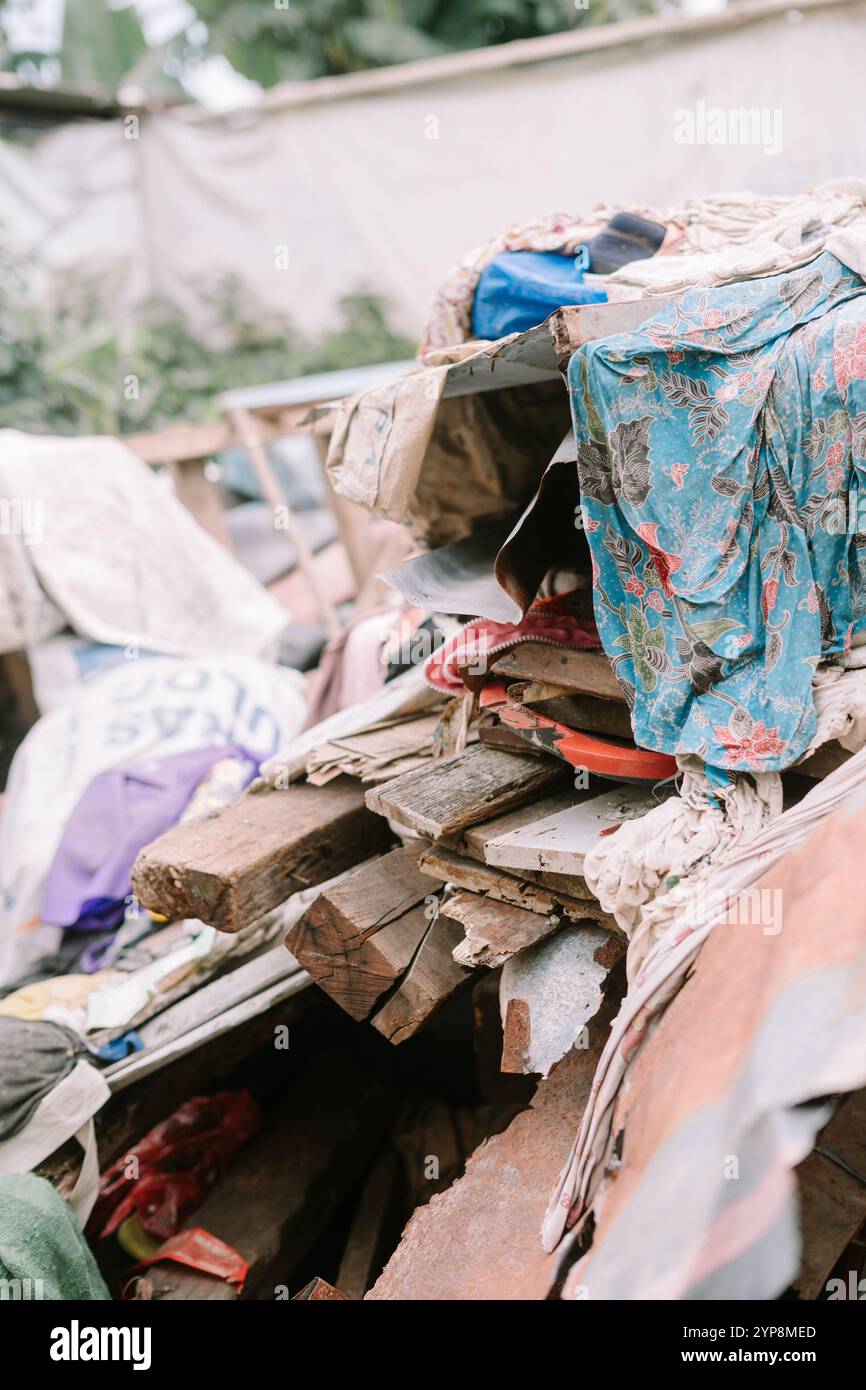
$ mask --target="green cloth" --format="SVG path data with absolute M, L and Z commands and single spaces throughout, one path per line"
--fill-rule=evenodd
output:
M 28 1288 L 11 1290 L 3 1281 L 30 1281 L 30 1296 L 48 1300 L 110 1300 L 110 1295 L 91 1252 L 69 1206 L 48 1181 L 32 1173 L 0 1175 L 0 1300 L 25 1296 Z

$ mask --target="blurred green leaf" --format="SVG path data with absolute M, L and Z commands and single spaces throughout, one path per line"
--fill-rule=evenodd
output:
M 157 96 L 176 93 L 176 75 L 188 61 L 216 54 L 226 57 L 238 72 L 268 88 L 281 80 L 300 80 L 405 62 L 446 52 L 535 37 L 660 9 L 662 0 L 591 0 L 586 9 L 576 9 L 575 0 L 189 0 L 202 23 L 189 26 L 160 50 L 148 51 L 133 5 L 113 10 L 107 0 L 67 0 L 59 78 L 65 85 L 92 81 L 111 88 L 132 79 Z M 12 9 L 26 9 L 32 0 L 0 0 L 0 64 L 25 70 L 29 55 L 9 53 L 3 42 L 2 19 Z M 31 64 L 41 62 L 38 54 L 29 56 Z
M 149 430 L 180 421 L 202 422 L 219 417 L 215 397 L 226 389 L 412 356 L 415 345 L 389 327 L 383 300 L 369 292 L 350 295 L 340 302 L 337 326 L 312 341 L 246 295 L 237 281 L 228 278 L 212 285 L 206 299 L 212 318 L 215 348 L 188 328 L 174 307 L 155 299 L 137 308 L 134 319 L 119 326 L 112 312 L 113 286 L 71 276 L 49 303 L 30 292 L 18 261 L 4 248 L 0 240 L 0 426 L 54 434 L 129 433 Z M 130 400 L 128 382 L 136 384 Z
M 360 67 L 384 66 L 437 56 L 447 51 L 447 45 L 428 36 L 419 29 L 405 25 L 398 25 L 371 18 L 347 20 L 342 29 L 341 38 L 349 50 L 356 58 Z
M 67 0 L 65 8 L 60 63 L 63 82 L 69 84 L 97 83 L 113 88 L 117 87 L 132 68 L 149 50 L 134 8 L 130 5 L 122 9 L 112 9 L 102 0 Z

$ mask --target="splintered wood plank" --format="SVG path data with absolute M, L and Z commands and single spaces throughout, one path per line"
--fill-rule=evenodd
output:
M 478 727 L 478 738 L 483 746 L 508 752 L 518 756 L 544 758 L 548 754 L 543 750 L 530 743 L 501 723 L 496 717 L 492 722 L 481 722 Z
M 535 943 L 559 928 L 561 920 L 557 915 L 546 916 L 475 893 L 460 891 L 443 901 L 442 913 L 463 925 L 466 935 L 456 948 L 455 960 L 470 967 L 482 965 L 495 969 L 517 952 Z
M 312 927 L 305 942 L 292 942 L 289 948 L 306 962 L 306 969 L 322 990 L 353 1018 L 359 1021 L 367 1018 L 378 1000 L 407 970 L 426 933 L 428 922 L 423 905 L 419 905 L 387 925 L 369 941 L 337 947 L 330 953 L 313 949 L 316 928 Z
M 286 946 L 324 991 L 357 1021 L 367 1017 L 378 999 L 407 970 L 429 926 L 423 901 L 434 892 L 429 876 L 422 874 L 418 866 L 419 847 L 400 848 L 356 870 L 317 898 L 286 936 Z
M 141 851 L 132 872 L 133 893 L 144 906 L 171 918 L 197 918 L 226 932 L 235 932 L 287 899 L 294 892 L 325 880 L 384 848 L 392 837 L 384 821 L 366 809 L 361 788 L 352 779 L 340 778 L 321 789 L 300 783 L 283 790 L 268 790 L 244 795 L 215 816 L 178 825 Z
M 623 785 L 567 809 L 541 819 L 486 843 L 485 854 L 488 863 L 514 871 L 535 870 L 580 874 L 587 853 L 595 847 L 601 834 L 621 822 L 644 814 L 658 804 L 654 796 L 640 787 Z
M 468 826 L 489 818 L 509 808 L 538 797 L 569 780 L 571 770 L 552 760 L 548 762 L 522 758 L 490 748 L 472 747 L 464 752 L 435 762 L 423 771 L 407 773 L 367 792 L 367 806 L 381 816 L 393 818 L 397 822 L 433 839 L 456 834 Z
M 532 684 L 524 687 L 521 702 L 538 712 L 572 729 L 634 741 L 630 714 L 627 706 L 610 699 L 602 699 L 568 692 L 560 696 L 548 696 L 541 693 L 552 688 Z
M 518 681 L 525 680 L 559 686 L 580 694 L 625 703 L 625 696 L 614 674 L 608 657 L 601 651 L 568 651 L 539 642 L 519 643 L 495 663 L 492 669 L 494 675 L 506 681 Z
M 569 920 L 561 910 L 545 915 L 475 893 L 459 891 L 443 901 L 442 913 L 461 923 L 467 935 L 455 951 L 455 960 L 466 965 L 496 968 L 518 953 L 556 932 Z M 592 922 L 609 930 L 614 926 L 613 919 L 595 903 L 584 902 L 575 915 L 581 920 Z
M 674 301 L 676 295 L 657 295 L 624 302 L 577 306 L 563 306 L 546 321 L 560 365 L 564 367 L 579 346 L 596 339 L 635 330 Z
M 547 915 L 560 909 L 570 910 L 572 915 L 586 909 L 589 897 L 581 897 L 520 878 L 501 870 L 464 857 L 445 846 L 436 845 L 425 851 L 419 861 L 419 867 L 423 873 L 456 887 L 483 894 L 500 902 L 513 904 L 526 910 Z
M 484 862 L 485 845 L 492 840 L 544 817 L 567 809 L 582 799 L 588 799 L 588 794 L 566 788 L 534 800 L 530 803 L 499 814 L 481 823 L 467 828 L 458 845 L 460 852 Z
M 439 1007 L 470 979 L 472 973 L 454 961 L 452 953 L 462 939 L 463 933 L 457 924 L 439 915 L 430 925 L 410 968 L 382 1007 L 371 1020 L 374 1027 L 393 1043 L 398 1044 L 415 1035 Z
M 191 1217 L 189 1225 L 202 1228 L 239 1251 L 251 1266 L 241 1297 L 245 1299 L 272 1299 L 307 1253 L 387 1131 L 394 1117 L 395 1097 L 379 1078 L 356 1067 L 346 1056 L 325 1058 L 290 1085 L 278 1108 L 267 1117 L 263 1131 L 241 1148 L 227 1173 Z M 148 1274 L 156 1298 L 174 1300 L 236 1300 L 238 1292 L 226 1282 L 171 1262 L 153 1265 Z

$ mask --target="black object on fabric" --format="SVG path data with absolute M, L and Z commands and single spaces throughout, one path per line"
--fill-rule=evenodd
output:
M 8 1139 L 20 1131 L 31 1117 L 41 1099 L 70 1072 L 76 1063 L 87 1051 L 81 1039 L 70 1029 L 48 1021 L 30 1021 L 0 1015 L 0 1141 Z
M 610 274 L 634 260 L 649 258 L 659 250 L 664 239 L 666 230 L 662 224 L 624 212 L 615 214 L 601 232 L 587 242 L 590 271 L 595 274 Z

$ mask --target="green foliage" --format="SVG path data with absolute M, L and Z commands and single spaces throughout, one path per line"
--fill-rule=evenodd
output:
M 107 0 L 66 0 L 64 34 L 59 60 L 60 80 L 69 86 L 89 80 L 111 88 L 134 79 L 160 95 L 187 63 L 210 54 L 224 55 L 237 71 L 267 87 L 281 81 L 306 79 L 401 63 L 456 51 L 545 35 L 652 11 L 658 0 L 581 0 L 543 0 L 190 0 L 202 24 L 192 25 L 148 62 L 142 32 L 132 3 L 115 10 Z M 39 54 L 4 55 L 0 27 L 0 64 L 25 68 L 39 62 Z M 26 11 L 34 0 L 0 0 L 0 21 L 13 10 Z
M 446 52 L 535 37 L 653 10 L 653 0 L 592 0 L 582 9 L 572 0 L 284 0 L 266 8 L 259 0 L 191 0 L 197 12 L 208 27 L 207 51 L 223 53 L 238 71 L 268 87 L 278 80 L 297 80 L 398 63 Z
M 226 389 L 411 356 L 415 346 L 389 329 L 381 300 L 363 292 L 342 300 L 338 326 L 315 342 L 306 340 L 285 321 L 260 311 L 243 298 L 236 282 L 224 281 L 211 295 L 211 310 L 220 344 L 217 350 L 189 331 L 176 309 L 157 300 L 136 308 L 134 324 L 120 326 L 107 314 L 105 290 L 92 283 L 77 283 L 47 306 L 30 292 L 15 262 L 0 257 L 0 426 L 55 434 L 132 433 L 179 422 L 204 422 L 218 417 L 215 395 Z
M 96 83 L 112 88 L 116 88 L 149 49 L 134 9 L 131 5 L 121 9 L 110 9 L 103 0 L 66 0 L 60 60 L 61 73 L 64 83 L 75 86 Z
M 148 46 L 132 0 L 116 7 L 105 0 L 66 0 L 62 13 L 63 21 L 60 49 L 52 58 L 55 73 L 67 87 L 97 86 L 113 90 L 154 52 Z M 17 19 L 25 34 L 27 16 L 31 15 L 32 32 L 36 33 L 35 0 L 6 0 L 0 6 L 0 67 L 17 71 L 28 80 L 34 80 L 38 72 L 45 81 L 44 68 L 46 53 L 33 48 L 10 50 L 7 33 Z

